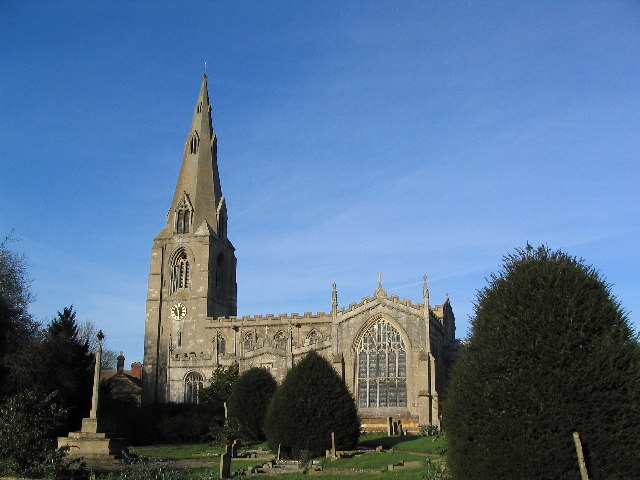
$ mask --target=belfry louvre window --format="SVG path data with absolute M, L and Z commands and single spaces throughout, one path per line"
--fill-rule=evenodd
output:
M 190 281 L 190 266 L 187 257 L 186 251 L 181 250 L 175 257 L 172 263 L 171 276 L 170 293 L 172 294 L 180 290 L 188 289 Z
M 362 336 L 357 346 L 358 362 L 358 404 L 360 408 L 390 408 L 407 406 L 406 367 L 406 351 L 405 346 L 398 330 L 384 319 L 380 319 L 369 327 Z
M 201 373 L 195 372 L 190 372 L 185 378 L 185 403 L 198 404 L 199 402 L 199 395 L 203 387 L 203 383 L 204 379 Z

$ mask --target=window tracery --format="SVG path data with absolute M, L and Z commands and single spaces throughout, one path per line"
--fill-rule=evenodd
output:
M 186 251 L 182 248 L 174 257 L 171 267 L 170 288 L 170 294 L 173 294 L 180 290 L 184 290 L 189 288 L 190 280 L 190 267 Z
M 182 199 L 177 206 L 175 210 L 175 221 L 174 230 L 176 234 L 182 234 L 189 233 L 191 224 L 192 213 L 192 209 L 190 203 L 186 200 L 186 195 Z
M 248 351 L 253 349 L 256 345 L 256 338 L 254 334 L 255 333 L 250 332 L 246 334 L 245 333 L 243 340 L 243 347 L 245 351 Z
M 288 341 L 288 337 L 286 336 L 285 335 L 283 331 L 279 331 L 274 337 L 275 348 L 284 349 L 286 350 Z
M 384 319 L 379 319 L 368 328 L 361 337 L 356 347 L 358 362 L 358 404 L 360 408 L 390 408 L 407 406 L 406 367 L 406 349 L 400 333 L 394 326 Z
M 185 403 L 198 404 L 199 402 L 199 396 L 201 391 L 203 387 L 203 383 L 204 379 L 203 375 L 198 372 L 190 372 L 185 378 Z
M 307 335 L 305 344 L 309 345 L 313 345 L 318 343 L 321 339 L 321 337 L 319 333 L 314 329 Z

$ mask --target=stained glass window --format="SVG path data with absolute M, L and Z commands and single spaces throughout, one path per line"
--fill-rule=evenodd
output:
M 185 378 L 185 403 L 190 403 L 195 404 L 199 403 L 199 394 L 203 387 L 203 382 L 204 378 L 200 373 L 196 372 L 190 372 Z
M 407 406 L 406 378 L 406 349 L 398 330 L 386 320 L 380 319 L 369 327 L 362 336 L 357 347 L 358 357 L 358 404 L 360 408 L 390 408 Z

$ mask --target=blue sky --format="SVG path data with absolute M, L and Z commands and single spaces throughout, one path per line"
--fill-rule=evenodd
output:
M 206 59 L 223 190 L 229 210 L 229 235 L 237 250 L 239 315 L 330 310 L 331 283 L 336 281 L 342 306 L 373 293 L 379 271 L 388 291 L 420 302 L 422 273 L 428 273 L 432 303 L 441 303 L 449 292 L 457 319 L 458 337 L 466 336 L 475 293 L 499 267 L 503 256 L 528 243 L 562 249 L 593 264 L 611 284 L 637 331 L 640 324 L 640 197 L 638 193 L 640 148 L 640 3 L 634 1 L 586 2 L 330 2 L 3 2 L 0 6 L 0 131 L 0 235 L 14 230 L 14 248 L 27 256 L 37 298 L 31 312 L 44 323 L 61 308 L 73 303 L 81 320 L 91 320 L 108 334 L 108 348 L 124 351 L 128 362 L 142 359 L 146 287 L 152 240 L 165 223 Z

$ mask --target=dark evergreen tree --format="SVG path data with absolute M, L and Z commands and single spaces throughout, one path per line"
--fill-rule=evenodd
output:
M 268 405 L 277 387 L 277 383 L 271 374 L 264 368 L 253 367 L 239 376 L 232 388 L 228 403 L 228 416 L 237 420 L 241 427 L 244 438 L 251 440 L 264 440 L 264 420 Z
M 213 371 L 210 383 L 210 385 L 202 389 L 200 393 L 200 399 L 201 403 L 210 409 L 213 415 L 223 417 L 225 412 L 224 403 L 228 401 L 230 395 L 234 384 L 237 380 L 239 375 L 239 365 L 235 363 L 228 367 L 219 366 Z
M 307 451 L 313 456 L 321 455 L 331 447 L 331 432 L 335 433 L 337 448 L 345 450 L 356 448 L 359 436 L 360 426 L 355 402 L 346 385 L 326 359 L 312 351 L 289 371 L 281 385 L 277 389 L 269 406 L 265 420 L 265 433 L 271 449 L 276 450 L 280 444 L 283 454 L 297 458 L 301 452 Z
M 87 340 L 80 340 L 75 310 L 70 306 L 63 309 L 50 323 L 45 330 L 41 350 L 41 367 L 36 387 L 42 392 L 47 393 L 57 391 L 60 402 L 69 413 L 69 423 L 65 428 L 74 430 L 80 427 L 81 419 L 87 415 L 91 407 L 91 399 L 93 386 L 94 354 L 90 352 Z
M 506 257 L 502 272 L 490 278 L 489 285 L 478 292 L 471 334 L 453 370 L 444 407 L 444 423 L 448 438 L 448 463 L 452 476 L 457 480 L 580 479 L 572 432 L 578 432 L 581 437 L 590 477 L 594 480 L 636 479 L 640 470 L 640 349 L 624 313 L 607 285 L 593 268 L 559 251 L 529 247 Z

